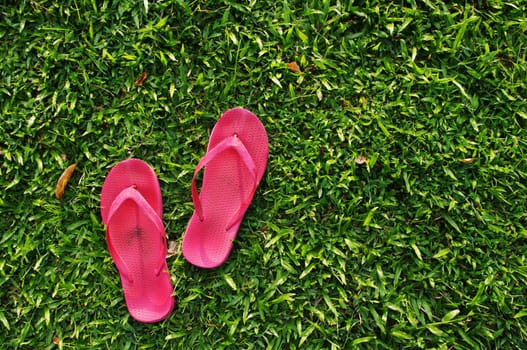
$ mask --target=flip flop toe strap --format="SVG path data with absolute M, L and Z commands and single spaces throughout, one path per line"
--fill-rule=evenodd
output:
M 226 138 L 210 150 L 208 150 L 205 156 L 201 159 L 196 167 L 192 181 L 192 197 L 195 209 L 200 221 L 205 219 L 203 210 L 196 183 L 196 178 L 199 172 L 211 161 L 223 152 L 230 149 L 235 150 L 252 177 L 251 190 L 243 200 L 239 208 L 230 220 L 225 228 L 227 231 L 242 219 L 245 212 L 250 203 L 258 185 L 256 166 L 252 157 L 243 143 L 236 133 L 233 136 Z
M 133 200 L 142 211 L 142 214 L 146 216 L 155 226 L 157 232 L 161 232 L 161 242 L 162 240 L 161 250 L 159 254 L 159 262 L 156 264 L 157 268 L 153 271 L 157 277 L 164 267 L 166 262 L 166 255 L 167 245 L 164 227 L 161 219 L 152 207 L 135 187 L 134 185 L 125 189 L 115 198 L 110 207 L 106 232 L 107 245 L 111 255 L 120 273 L 129 283 L 133 283 L 133 279 L 130 273 L 126 263 L 119 252 L 115 247 L 112 241 L 111 236 L 112 219 L 118 210 L 126 200 Z

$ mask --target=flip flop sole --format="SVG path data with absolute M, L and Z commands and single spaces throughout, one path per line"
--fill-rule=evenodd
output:
M 161 321 L 169 315 L 174 306 L 173 290 L 165 259 L 166 253 L 165 233 L 160 214 L 161 210 L 161 196 L 157 179 L 152 169 L 145 163 L 136 159 L 129 159 L 118 164 L 111 170 L 106 179 L 101 194 L 101 215 L 106 225 L 108 248 L 119 271 L 126 304 L 131 316 L 138 321 L 148 323 Z M 103 206 L 103 202 L 108 204 L 111 200 L 111 205 Z
M 236 135 L 245 147 L 255 165 L 255 179 L 238 154 L 235 150 L 226 150 L 212 160 L 205 166 L 200 197 L 204 215 L 203 222 L 195 211 L 189 222 L 183 241 L 182 251 L 185 258 L 194 265 L 206 268 L 213 268 L 222 264 L 227 258 L 231 250 L 241 222 L 235 223 L 232 227 L 228 227 L 229 220 L 236 215 L 246 198 L 252 199 L 254 189 L 252 185 L 254 181 L 259 182 L 264 174 L 267 163 L 268 153 L 268 138 L 264 126 L 254 114 L 242 108 L 236 108 L 225 112 L 217 122 L 211 134 L 207 151 L 208 152 L 225 140 Z M 242 209 L 242 214 L 247 209 L 248 205 Z

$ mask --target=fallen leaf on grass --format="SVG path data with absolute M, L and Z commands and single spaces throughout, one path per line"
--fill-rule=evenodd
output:
M 365 164 L 367 161 L 368 160 L 367 157 L 363 156 L 359 156 L 355 159 L 355 163 L 361 165 L 361 164 Z
M 167 253 L 167 258 L 169 258 L 178 254 L 179 251 L 177 242 L 172 240 L 168 242 Z
M 463 159 L 460 159 L 459 161 L 465 164 L 469 164 L 473 163 L 476 159 L 477 158 L 467 158 Z
M 294 61 L 287 63 L 287 67 L 293 72 L 297 73 L 301 72 L 301 70 L 298 64 Z
M 78 163 L 74 163 L 66 168 L 66 169 L 61 175 L 58 180 L 56 185 L 55 194 L 56 198 L 60 200 L 62 198 L 65 188 L 67 185 Z
M 139 79 L 137 79 L 134 83 L 134 85 L 138 86 L 142 86 L 147 77 L 147 74 L 145 70 L 141 75 Z

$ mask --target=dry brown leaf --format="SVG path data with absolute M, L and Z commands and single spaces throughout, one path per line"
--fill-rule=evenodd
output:
M 294 61 L 287 63 L 288 68 L 293 72 L 297 73 L 301 72 L 301 70 L 298 64 Z
M 171 240 L 171 241 L 168 242 L 167 253 L 167 258 L 177 255 L 179 251 L 178 246 L 179 248 L 179 246 L 176 241 Z
M 365 164 L 367 161 L 368 160 L 367 157 L 363 156 L 359 156 L 355 159 L 355 163 L 361 165 L 361 164 Z
M 147 74 L 145 70 L 141 75 L 139 79 L 138 79 L 133 83 L 137 86 L 142 86 L 147 77 Z
M 461 162 L 465 164 L 469 164 L 473 163 L 476 159 L 477 158 L 466 158 L 464 159 L 460 159 L 460 163 Z
M 65 188 L 67 185 L 78 163 L 74 163 L 66 168 L 66 169 L 61 175 L 58 180 L 56 185 L 55 194 L 56 198 L 60 200 L 62 198 Z

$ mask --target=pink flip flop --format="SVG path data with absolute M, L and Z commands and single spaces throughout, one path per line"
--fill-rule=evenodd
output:
M 106 227 L 106 238 L 108 248 L 120 275 L 126 304 L 132 317 L 138 321 L 148 323 L 161 321 L 169 315 L 174 306 L 173 290 L 166 262 L 166 235 L 162 220 L 162 200 L 158 180 L 153 170 L 144 162 L 138 159 L 128 159 L 117 164 L 108 174 L 103 185 L 100 198 L 102 220 Z
M 245 213 L 251 202 L 259 183 L 265 171 L 268 155 L 268 138 L 264 127 L 258 118 L 248 110 L 241 108 L 236 108 L 226 111 L 217 122 L 212 131 L 206 155 L 199 162 L 195 170 L 192 182 L 192 197 L 195 209 L 183 238 L 182 249 L 183 255 L 191 264 L 205 268 L 213 268 L 222 264 L 228 257 L 241 222 Z M 201 191 L 198 195 L 196 176 L 204 168 Z

